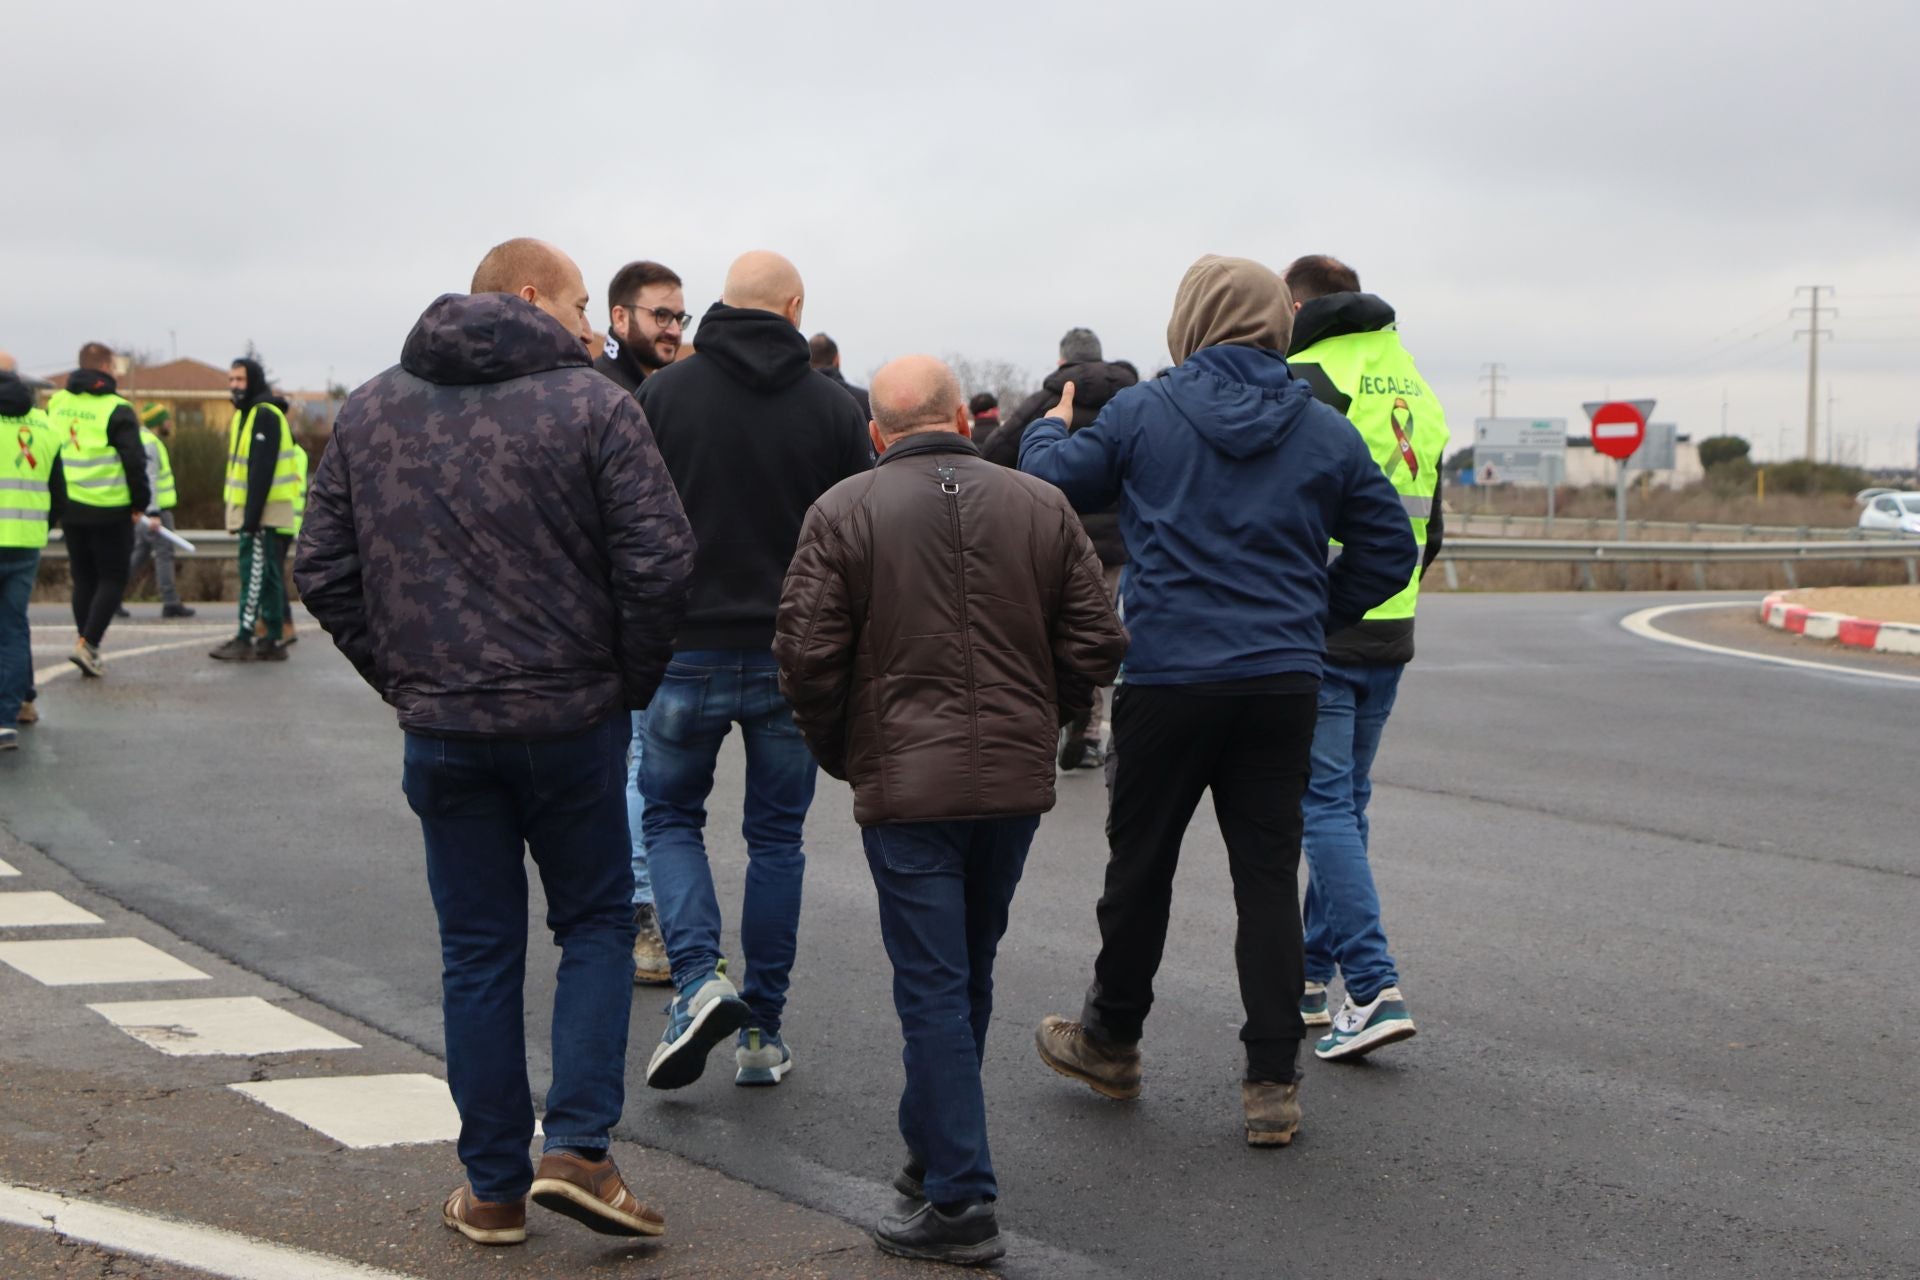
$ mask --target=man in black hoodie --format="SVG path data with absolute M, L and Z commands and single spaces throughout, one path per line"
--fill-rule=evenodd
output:
M 696 354 L 648 378 L 638 395 L 699 543 L 686 617 L 674 642 L 674 656 L 646 719 L 641 775 L 645 841 L 676 994 L 662 1042 L 648 1065 L 648 1083 L 657 1088 L 680 1088 L 700 1077 L 707 1052 L 737 1030 L 736 1084 L 776 1085 L 793 1063 L 779 1031 L 795 949 L 803 870 L 802 829 L 815 787 L 815 765 L 780 692 L 772 649 L 779 598 L 807 510 L 833 484 L 872 466 L 865 419 L 848 393 L 809 366 L 808 343 L 799 331 L 805 293 L 798 271 L 781 256 L 759 250 L 739 258 L 729 270 L 721 302 L 708 309 L 698 329 Z M 736 722 L 742 727 L 747 757 L 745 824 L 749 862 L 740 933 L 748 973 L 742 993 L 725 977 L 719 909 L 702 836 L 720 744 Z
M 1071 382 L 1075 389 L 1070 434 L 1090 426 L 1107 403 L 1121 391 L 1138 383 L 1138 372 L 1129 362 L 1104 362 L 1101 341 L 1091 329 L 1075 327 L 1060 339 L 1058 368 L 1043 381 L 1042 388 L 1023 400 L 981 448 L 984 457 L 1006 467 L 1018 469 L 1020 444 L 1026 428 L 1060 402 L 1065 386 Z M 1111 703 L 1112 691 L 1108 688 L 1088 711 L 1063 729 L 1059 755 L 1060 768 L 1101 767 L 1102 713 Z M 1082 523 L 1101 560 L 1109 597 L 1118 603 L 1118 584 L 1128 558 L 1115 510 L 1081 515 Z
M 79 634 L 70 660 L 89 678 L 104 675 L 98 649 L 124 597 L 136 526 L 149 520 L 144 514 L 152 498 L 135 408 L 117 393 L 113 350 L 98 342 L 85 344 L 64 390 L 54 393 L 47 410 L 56 434 L 63 438 L 62 455 L 66 508 L 62 522 L 72 584 L 72 609 Z
M 864 418 L 871 419 L 870 394 L 866 388 L 850 383 L 843 374 L 838 344 L 827 334 L 823 332 L 814 335 L 808 342 L 810 364 L 812 368 L 821 373 L 843 389 L 854 399 Z
M 281 643 L 286 618 L 283 574 L 289 539 L 283 531 L 295 526 L 295 499 L 303 482 L 290 426 L 258 360 L 249 355 L 233 361 L 229 372 L 230 394 L 235 410 L 229 429 L 225 490 L 227 530 L 239 534 L 240 592 L 238 633 L 209 654 L 220 661 L 284 661 L 288 654 Z

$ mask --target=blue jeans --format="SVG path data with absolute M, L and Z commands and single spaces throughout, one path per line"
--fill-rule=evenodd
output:
M 1311 778 L 1302 803 L 1303 845 L 1310 872 L 1304 907 L 1306 980 L 1324 983 L 1331 981 L 1337 964 L 1349 996 L 1361 1004 L 1400 980 L 1382 927 L 1380 906 L 1368 860 L 1371 771 L 1397 692 L 1404 666 L 1341 666 L 1327 663 L 1319 693 L 1318 716 L 1312 747 Z
M 429 886 L 439 920 L 443 960 L 443 1001 L 448 1079 L 462 1121 L 458 1152 L 479 1200 L 512 1201 L 526 1195 L 534 1174 L 528 1152 L 534 1121 L 526 1064 L 523 1013 L 528 901 L 524 854 L 530 849 L 548 900 L 547 924 L 561 950 L 552 1020 L 552 1083 L 547 1096 L 545 1149 L 603 1153 L 623 1108 L 635 932 L 621 776 L 629 723 L 617 716 L 581 734 L 557 740 L 446 739 L 407 734 L 403 789 L 423 828 Z
M 634 710 L 631 714 L 631 740 L 627 755 L 626 804 L 631 843 L 631 864 L 634 881 L 632 902 L 636 905 L 653 903 L 654 898 L 647 856 L 643 826 L 645 803 L 640 788 L 640 775 L 646 712 Z
M 993 964 L 1039 816 L 981 820 L 877 825 L 862 828 L 863 843 L 877 891 L 882 937 L 894 970 L 893 994 L 904 1037 L 905 1084 L 899 1108 L 899 1130 L 910 1152 L 924 1162 L 926 1195 L 935 1205 L 998 1195 L 989 1153 L 981 1072 L 992 1006 Z
M 20 706 L 32 693 L 33 673 L 28 609 L 41 553 L 38 549 L 0 548 L 0 727 L 16 727 Z
M 645 840 L 661 926 L 676 987 L 684 993 L 712 973 L 722 957 L 720 912 L 703 836 L 718 751 L 734 723 L 742 727 L 746 756 L 743 832 L 748 857 L 740 936 L 746 971 L 742 993 L 756 1027 L 778 1033 L 795 954 L 805 860 L 801 836 L 816 782 L 816 766 L 779 690 L 776 662 L 768 651 L 718 650 L 676 652 L 647 713 L 641 774 Z

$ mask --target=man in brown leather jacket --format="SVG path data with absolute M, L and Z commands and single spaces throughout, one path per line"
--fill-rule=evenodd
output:
M 823 770 L 852 784 L 905 1037 L 906 1087 L 899 1115 L 909 1161 L 894 1185 L 917 1202 L 911 1213 L 883 1220 L 874 1235 L 883 1250 L 905 1256 L 975 1264 L 1001 1255 L 979 1070 L 991 1008 L 992 962 L 1039 818 L 1054 805 L 1056 735 L 1116 674 L 1128 641 L 1103 585 L 1100 561 L 1071 506 L 1055 487 L 985 461 L 974 446 L 960 384 L 938 359 L 912 355 L 887 365 L 873 379 L 871 436 L 880 456 L 875 470 L 841 481 L 809 510 L 781 597 L 774 650 L 793 715 Z

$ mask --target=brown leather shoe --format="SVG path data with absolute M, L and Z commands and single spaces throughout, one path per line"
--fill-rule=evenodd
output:
M 34 702 L 29 701 L 23 703 L 19 710 L 16 723 L 20 726 L 26 726 L 36 724 L 40 717 Z
M 1301 1122 L 1302 1110 L 1299 1099 L 1300 1082 L 1284 1084 L 1242 1081 L 1242 1095 L 1246 1126 L 1246 1142 L 1252 1146 L 1289 1146 Z
M 1082 1081 L 1102 1095 L 1119 1100 L 1132 1100 L 1140 1095 L 1142 1074 L 1141 1057 L 1137 1044 L 1112 1045 L 1090 1040 L 1081 1023 L 1056 1016 L 1047 1016 L 1036 1031 L 1036 1043 L 1041 1060 L 1058 1073 Z
M 463 1185 L 451 1194 L 443 1206 L 443 1223 L 476 1243 L 494 1246 L 520 1244 L 526 1241 L 526 1205 L 524 1200 L 508 1203 L 478 1201 L 469 1185 Z
M 531 1190 L 532 1199 L 542 1207 L 572 1218 L 597 1233 L 621 1236 L 658 1236 L 666 1230 L 663 1215 L 638 1200 L 628 1189 L 610 1157 L 594 1162 L 569 1152 L 555 1151 L 542 1156 Z

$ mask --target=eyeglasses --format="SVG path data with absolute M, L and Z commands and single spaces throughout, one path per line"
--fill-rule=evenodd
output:
M 645 309 L 630 305 L 624 308 L 634 315 L 649 314 L 662 329 L 672 326 L 677 326 L 683 329 L 693 318 L 690 313 L 674 311 L 664 307 Z

